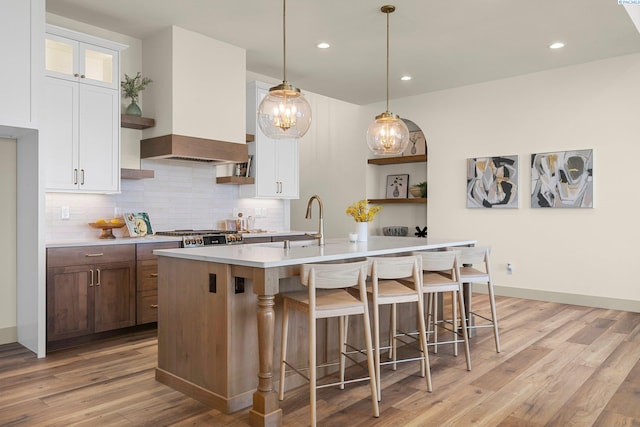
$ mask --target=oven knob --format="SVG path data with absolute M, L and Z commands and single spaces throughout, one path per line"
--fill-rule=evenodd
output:
M 203 239 L 202 237 L 199 237 L 195 239 L 195 241 L 196 245 L 201 246 L 205 245 L 204 244 Z

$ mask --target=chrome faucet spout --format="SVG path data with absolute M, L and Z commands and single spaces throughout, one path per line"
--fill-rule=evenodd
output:
M 313 195 L 308 202 L 307 209 L 305 217 L 307 219 L 311 219 L 311 208 L 313 200 L 317 200 L 319 208 L 318 233 L 312 236 L 318 238 L 318 242 L 319 246 L 324 246 L 325 242 L 324 237 L 323 210 L 323 206 L 321 198 L 317 195 Z

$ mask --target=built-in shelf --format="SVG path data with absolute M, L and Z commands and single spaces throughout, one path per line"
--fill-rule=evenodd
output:
M 155 126 L 155 119 L 129 115 L 125 114 L 121 114 L 121 127 L 126 128 L 135 129 L 139 130 L 149 128 Z
M 256 183 L 254 177 L 232 176 L 226 176 L 222 177 L 216 177 L 216 184 L 233 184 L 237 185 L 252 184 Z
M 131 169 L 123 168 L 121 170 L 121 179 L 145 179 L 154 178 L 154 170 Z
M 407 163 L 426 162 L 427 160 L 427 154 L 421 155 L 416 155 L 396 157 L 388 157 L 372 158 L 368 159 L 368 164 L 382 165 Z
M 379 204 L 427 204 L 427 198 L 414 198 L 394 199 L 390 199 L 384 198 L 386 199 L 368 199 L 368 203 Z

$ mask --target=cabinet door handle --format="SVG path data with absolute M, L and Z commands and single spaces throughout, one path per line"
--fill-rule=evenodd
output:
M 80 75 L 78 73 L 74 73 L 74 77 L 79 77 Z
M 149 306 L 151 307 L 149 308 L 156 309 L 158 308 L 158 304 L 153 304 Z
M 78 169 L 76 168 L 73 173 L 74 173 L 73 177 L 74 183 L 74 185 L 77 185 L 78 183 Z
M 89 253 L 84 255 L 86 256 L 84 257 L 100 257 L 104 255 L 103 253 Z
M 80 185 L 84 185 L 85 183 L 85 173 L 84 169 L 81 169 L 81 180 Z
M 93 287 L 94 283 L 94 279 L 93 281 L 94 275 L 93 277 L 94 272 L 93 269 L 91 269 L 89 270 L 90 274 L 90 281 L 88 286 L 91 287 Z
M 80 74 L 80 78 L 83 78 L 84 80 L 85 76 L 83 73 L 81 76 Z
M 96 286 L 100 286 L 101 282 L 101 271 L 100 269 L 96 269 L 97 273 L 97 277 Z
M 152 273 L 151 272 L 150 277 L 154 278 L 158 277 L 158 273 Z

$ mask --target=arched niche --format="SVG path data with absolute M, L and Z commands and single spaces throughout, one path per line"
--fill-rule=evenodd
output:
M 410 133 L 410 140 L 408 146 L 403 153 L 403 155 L 418 155 L 427 154 L 427 145 L 426 138 L 423 132 L 419 126 L 412 121 L 408 119 L 402 118 L 403 122 L 407 125 Z

